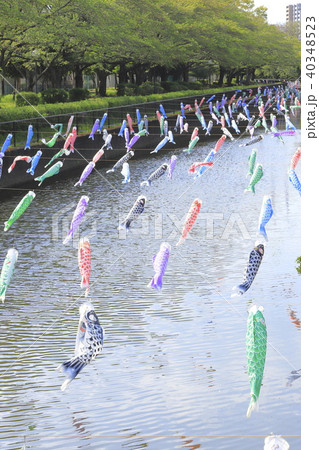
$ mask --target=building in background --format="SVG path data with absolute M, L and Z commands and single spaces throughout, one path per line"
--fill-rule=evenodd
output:
M 301 3 L 296 3 L 298 4 L 288 5 L 286 7 L 286 26 L 294 26 L 299 29 L 298 30 L 298 37 L 300 40 L 301 24 Z
M 300 22 L 301 20 L 301 3 L 296 3 L 298 4 L 291 5 L 287 5 L 286 8 L 286 23 L 293 22 Z

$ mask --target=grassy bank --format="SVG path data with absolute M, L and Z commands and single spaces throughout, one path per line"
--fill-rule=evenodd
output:
M 40 116 L 44 116 L 59 115 L 103 109 L 107 110 L 109 108 L 148 102 L 159 101 L 197 95 L 204 95 L 208 94 L 212 95 L 219 92 L 225 92 L 236 89 L 241 89 L 246 90 L 252 87 L 256 87 L 255 84 L 250 86 L 239 86 L 215 88 L 211 88 L 200 90 L 191 90 L 165 93 L 159 94 L 113 97 L 109 97 L 101 98 L 97 97 L 75 102 L 48 104 L 40 104 L 36 106 L 24 106 L 22 107 L 10 106 L 8 99 L 11 95 L 0 100 L 0 123 L 4 122 L 36 118 Z
M 95 120 L 102 117 L 105 111 L 109 113 L 104 128 L 111 130 L 119 127 L 129 111 L 134 123 L 135 117 L 134 105 L 139 108 L 142 116 L 146 114 L 149 120 L 156 118 L 156 110 L 162 102 L 169 117 L 180 113 L 179 99 L 197 96 L 199 102 L 203 96 L 209 97 L 216 93 L 225 93 L 239 89 L 245 91 L 257 85 L 239 86 L 181 91 L 167 93 L 129 96 L 99 98 L 97 97 L 75 102 L 48 104 L 40 104 L 36 106 L 11 106 L 3 107 L 6 103 L 5 98 L 0 109 L 0 147 L 10 132 L 14 135 L 9 149 L 24 147 L 29 123 L 33 125 L 33 132 L 32 145 L 40 144 L 42 139 L 50 140 L 55 131 L 50 128 L 50 124 L 63 123 L 63 132 L 65 132 L 70 115 L 74 115 L 73 126 L 76 126 L 78 135 L 84 135 L 89 133 Z

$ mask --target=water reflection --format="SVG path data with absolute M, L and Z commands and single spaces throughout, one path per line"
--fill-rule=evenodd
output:
M 292 384 L 293 382 L 301 377 L 301 369 L 297 370 L 295 370 L 291 371 L 290 375 L 287 379 L 286 387 L 287 386 L 292 386 Z
M 87 421 L 87 417 L 82 417 L 83 414 L 87 415 L 85 411 L 80 411 L 78 412 L 74 412 L 72 415 L 72 423 L 76 431 L 80 434 L 88 433 L 87 432 L 85 426 L 85 422 Z M 78 417 L 78 415 L 81 415 L 81 416 L 81 417 Z
M 256 440 L 219 438 L 215 440 L 203 437 L 218 434 L 250 435 L 252 425 L 255 433 L 264 435 L 274 428 L 284 434 L 296 434 L 300 428 L 298 382 L 283 392 L 282 383 L 288 373 L 287 362 L 274 348 L 279 350 L 294 366 L 299 367 L 300 345 L 300 321 L 297 314 L 300 304 L 300 277 L 296 276 L 294 261 L 300 253 L 300 197 L 286 180 L 286 170 L 292 155 L 299 144 L 299 136 L 287 138 L 284 146 L 267 135 L 258 147 L 258 159 L 266 168 L 255 195 L 244 194 L 249 148 L 238 148 L 232 143 L 210 172 L 194 183 L 187 173 L 190 162 L 203 160 L 213 145 L 198 146 L 192 156 L 173 149 L 178 158 L 172 181 L 162 177 L 147 190 L 148 201 L 144 219 L 135 223 L 126 239 L 119 239 L 117 228 L 120 216 L 125 215 L 139 194 L 139 183 L 151 169 L 164 159 L 164 154 L 157 154 L 155 160 L 131 160 L 131 186 L 123 186 L 120 173 L 113 174 L 112 181 L 124 197 L 116 196 L 97 174 L 92 174 L 76 195 L 89 194 L 92 215 L 71 245 L 63 246 L 65 210 L 57 222 L 56 213 L 71 203 L 75 180 L 71 179 L 47 186 L 37 196 L 36 210 L 25 214 L 7 236 L 0 232 L 1 257 L 9 245 L 19 249 L 19 259 L 5 305 L 1 309 L 0 359 L 3 431 L 15 429 L 21 436 L 20 441 L 6 440 L 8 450 L 22 447 L 22 438 L 29 426 L 36 426 L 34 432 L 52 437 L 42 438 L 35 435 L 27 439 L 27 446 L 57 448 L 152 448 L 207 448 L 256 450 Z M 105 333 L 105 344 L 102 354 L 79 374 L 64 394 L 60 390 L 62 379 L 56 368 L 73 353 L 78 319 L 78 308 L 82 301 L 77 260 L 77 239 L 93 231 L 91 242 L 92 266 L 92 301 Z M 247 311 L 252 303 L 264 305 L 269 342 L 260 409 L 248 424 L 245 416 L 249 394 L 245 348 Z M 242 279 L 244 267 L 254 242 L 262 198 L 265 192 L 273 196 L 274 215 L 267 226 L 269 240 L 262 263 L 252 286 L 244 297 L 230 299 L 231 288 Z M 168 240 L 173 246 L 161 293 L 148 290 L 147 285 L 153 275 L 152 259 L 162 240 Z M 188 208 L 196 196 L 203 200 L 202 213 L 183 245 L 177 250 L 175 245 Z M 4 201 L 1 206 L 0 221 L 5 221 L 19 195 Z
M 182 448 L 185 448 L 189 450 L 195 450 L 200 448 L 202 446 L 199 444 L 195 444 L 193 439 L 188 438 L 181 436 L 182 442 Z
M 297 317 L 296 313 L 297 315 L 296 311 L 292 310 L 289 306 L 288 308 L 288 311 L 291 322 L 296 326 L 296 328 L 300 330 L 301 328 L 301 320 Z

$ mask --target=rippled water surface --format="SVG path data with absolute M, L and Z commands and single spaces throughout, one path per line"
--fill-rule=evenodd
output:
M 264 165 L 264 176 L 256 186 L 256 194 L 246 193 L 248 160 L 252 147 L 240 147 L 227 139 L 217 156 L 215 166 L 195 182 L 187 170 L 192 162 L 203 160 L 214 144 L 197 145 L 191 155 L 175 149 L 178 160 L 172 181 L 165 176 L 146 188 L 140 188 L 140 182 L 173 154 L 165 152 L 140 160 L 130 160 L 131 184 L 123 184 L 119 171 L 105 176 L 105 168 L 96 165 L 102 175 L 93 172 L 80 189 L 74 187 L 77 177 L 42 186 L 30 207 L 7 233 L 0 231 L 0 256 L 2 262 L 9 247 L 16 247 L 19 252 L 18 263 L 1 312 L 0 358 L 1 380 L 1 448 L 10 449 L 30 448 L 71 449 L 219 449 L 254 450 L 263 448 L 264 436 L 272 433 L 284 435 L 293 449 L 300 448 L 300 380 L 286 382 L 292 371 L 300 369 L 300 280 L 295 261 L 300 254 L 300 196 L 288 180 L 287 169 L 292 155 L 300 144 L 300 135 L 285 137 L 285 145 L 265 134 L 264 140 L 256 145 L 258 153 L 257 161 Z M 92 257 L 91 298 L 105 333 L 104 349 L 94 362 L 83 370 L 64 393 L 59 389 L 65 377 L 55 369 L 73 354 L 79 314 L 78 309 L 83 299 L 77 260 L 78 235 L 90 237 Z M 247 312 L 252 303 L 263 304 L 268 334 L 267 354 L 259 410 L 246 419 L 250 395 L 245 348 Z M 231 298 L 232 287 L 240 283 L 248 256 L 254 245 L 262 199 L 265 194 L 272 194 L 274 214 L 267 227 L 269 239 L 260 269 L 250 290 L 244 296 Z M 172 249 L 161 294 L 148 289 L 147 285 L 153 275 L 152 258 L 163 241 L 170 242 Z M 84 193 L 90 198 L 85 220 L 72 244 L 62 245 L 76 203 Z M 144 214 L 134 222 L 126 239 L 116 228 L 142 191 L 148 199 Z M 201 212 L 187 240 L 180 247 L 175 247 L 188 209 L 196 196 L 202 200 Z M 25 192 L 17 191 L 16 195 L 1 201 L 0 222 L 4 223 Z

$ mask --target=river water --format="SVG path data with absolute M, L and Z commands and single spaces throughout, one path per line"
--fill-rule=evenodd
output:
M 254 450 L 263 448 L 264 437 L 271 433 L 283 435 L 293 449 L 300 449 L 300 378 L 288 383 L 291 372 L 300 368 L 300 277 L 296 270 L 296 259 L 300 254 L 300 196 L 288 180 L 287 171 L 291 157 L 300 144 L 300 133 L 284 138 L 285 144 L 267 134 L 255 147 L 258 152 L 257 161 L 263 164 L 265 174 L 256 186 L 256 194 L 246 193 L 248 161 L 252 146 L 241 147 L 227 139 L 216 156 L 215 166 L 196 181 L 186 172 L 192 162 L 203 160 L 214 144 L 197 145 L 190 155 L 177 148 L 174 153 L 179 158 L 171 181 L 165 176 L 144 189 L 139 183 L 171 156 L 173 152 L 159 153 L 148 158 L 130 161 L 131 183 L 122 185 L 120 171 L 106 175 L 106 169 L 98 166 L 81 187 L 74 187 L 77 177 L 35 187 L 36 199 L 7 233 L 0 231 L 0 254 L 2 262 L 9 247 L 15 247 L 19 252 L 18 263 L 0 315 L 1 368 L 1 448 L 68 449 L 219 449 Z M 79 236 L 90 237 L 92 259 L 91 288 L 90 298 L 105 332 L 104 351 L 79 374 L 64 392 L 59 389 L 65 378 L 55 368 L 73 355 L 80 305 L 84 301 L 77 261 L 77 244 Z M 248 310 L 253 303 L 263 306 L 268 334 L 267 354 L 258 410 L 248 419 L 246 413 L 250 397 L 245 345 Z M 269 239 L 259 271 L 250 289 L 242 297 L 231 297 L 232 287 L 240 283 L 249 254 L 254 245 L 262 199 L 265 194 L 271 194 L 274 214 L 266 227 Z M 161 292 L 153 291 L 146 287 L 153 275 L 152 258 L 163 241 L 171 243 L 172 248 Z M 78 199 L 85 193 L 90 199 L 85 219 L 71 244 L 62 244 Z M 147 197 L 145 211 L 133 224 L 127 237 L 116 229 L 142 191 Z M 202 200 L 201 212 L 186 241 L 180 247 L 176 246 L 187 211 L 195 197 Z M 21 191 L 1 202 L 0 223 L 4 222 L 25 193 Z

